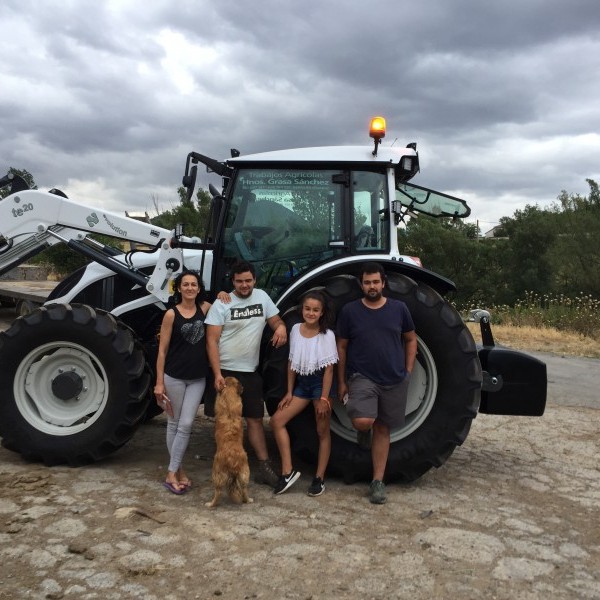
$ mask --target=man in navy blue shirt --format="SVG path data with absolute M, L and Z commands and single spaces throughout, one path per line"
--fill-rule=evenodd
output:
M 417 351 L 417 338 L 413 321 L 406 304 L 399 300 L 384 297 L 385 275 L 383 267 L 378 262 L 365 263 L 361 271 L 360 280 L 364 296 L 360 299 L 346 304 L 339 313 L 336 328 L 339 359 L 338 370 L 339 381 L 338 392 L 341 398 L 348 394 L 346 410 L 357 433 L 359 444 L 364 448 L 370 445 L 373 468 L 373 478 L 369 490 L 369 501 L 375 504 L 383 504 L 386 500 L 385 487 L 383 480 L 390 444 L 390 430 L 402 426 L 405 421 L 408 387 Z

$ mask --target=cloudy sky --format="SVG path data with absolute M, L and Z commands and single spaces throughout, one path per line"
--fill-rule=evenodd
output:
M 0 7 L 0 170 L 28 169 L 41 190 L 57 186 L 73 198 L 105 209 L 153 212 L 155 200 L 164 210 L 174 204 L 186 156 L 191 149 L 222 160 L 233 146 L 244 154 L 291 147 L 369 143 L 367 132 L 370 115 L 385 115 L 388 125 L 387 143 L 418 142 L 421 170 L 413 182 L 465 198 L 483 232 L 527 204 L 550 205 L 562 190 L 588 195 L 587 178 L 600 180 L 600 9 L 599 0 L 427 0 L 420 2 L 401 0 L 295 0 L 212 1 L 170 0 L 2 0 Z

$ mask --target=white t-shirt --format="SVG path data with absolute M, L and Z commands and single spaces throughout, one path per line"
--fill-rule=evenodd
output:
M 246 372 L 254 372 L 258 364 L 260 351 L 260 344 L 266 320 L 280 313 L 267 293 L 259 289 L 254 289 L 249 298 L 241 299 L 232 293 L 230 303 L 226 304 L 218 300 L 213 303 L 205 319 L 205 324 L 223 326 L 219 342 L 220 365 L 222 369 Z
M 332 330 L 328 330 L 324 333 L 319 333 L 313 337 L 307 338 L 302 335 L 300 331 L 300 323 L 293 326 L 290 335 L 290 349 L 289 358 L 291 369 L 301 375 L 307 375 L 315 372 L 327 366 L 338 363 L 338 356 L 335 336 Z

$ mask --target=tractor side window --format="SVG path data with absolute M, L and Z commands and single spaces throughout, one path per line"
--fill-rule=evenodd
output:
M 332 180 L 340 171 L 307 169 L 266 168 L 262 169 L 240 169 L 232 191 L 224 238 L 225 259 L 241 258 L 256 263 L 259 285 L 267 290 L 281 287 L 315 264 L 329 260 L 342 251 L 343 237 L 342 199 L 345 188 Z
M 353 172 L 352 196 L 353 200 L 353 217 L 354 237 L 353 249 L 358 252 L 370 252 L 382 250 L 388 248 L 389 217 L 386 178 L 386 173 L 366 172 Z

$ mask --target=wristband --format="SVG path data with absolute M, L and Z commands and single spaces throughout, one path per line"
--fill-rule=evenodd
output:
M 325 397 L 321 396 L 323 397 L 319 397 L 321 398 L 319 399 L 325 401 L 331 408 L 331 403 L 329 399 L 330 398 Z

